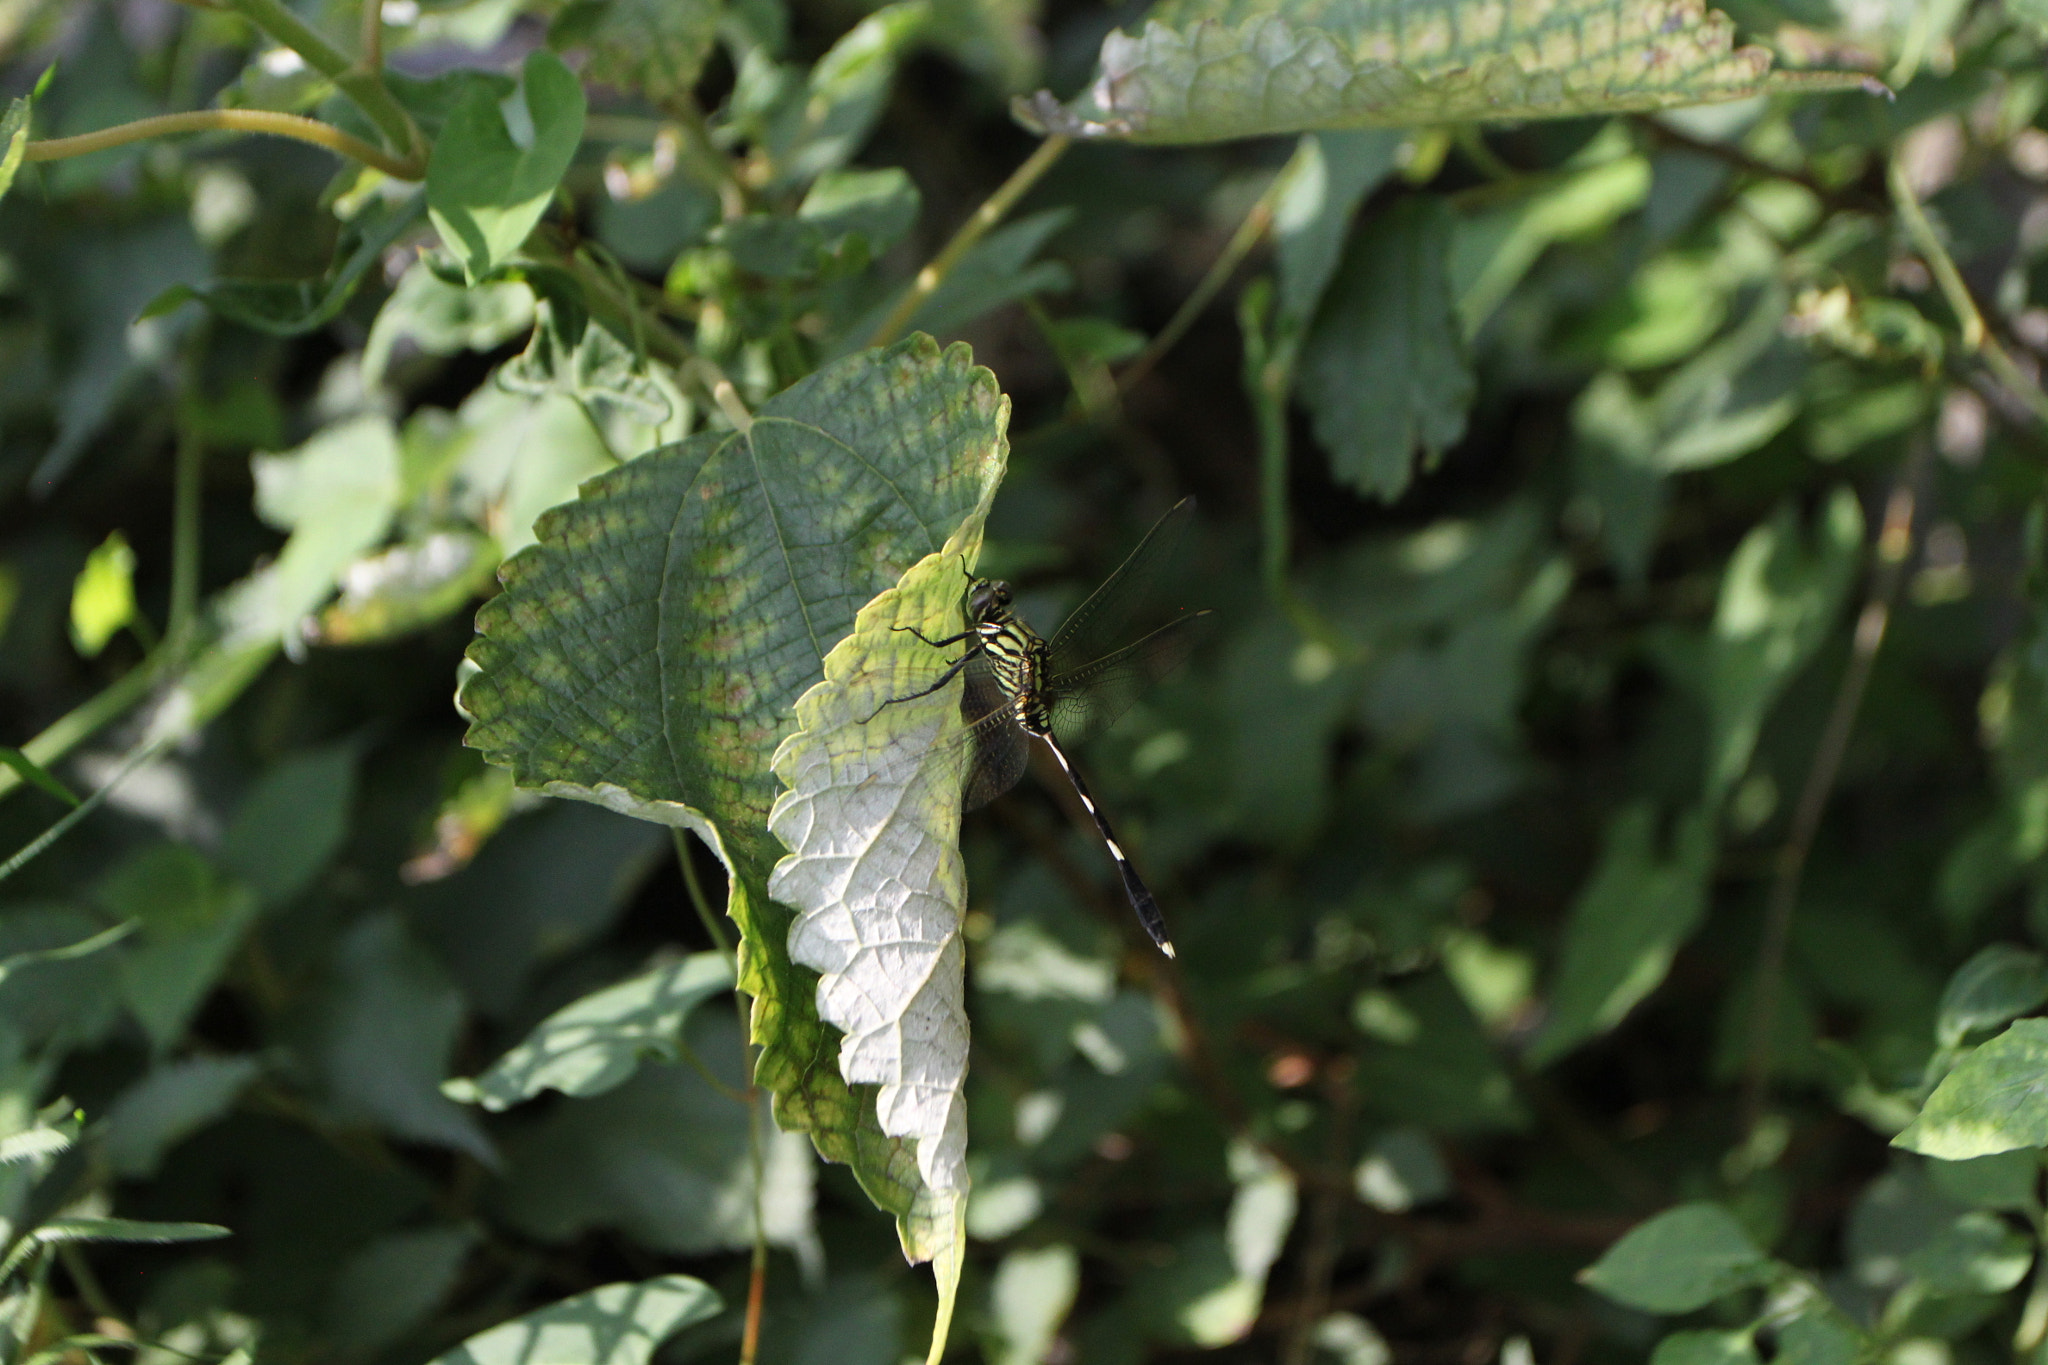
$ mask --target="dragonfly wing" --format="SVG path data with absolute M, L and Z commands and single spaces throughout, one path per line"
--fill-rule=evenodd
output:
M 978 808 L 1017 785 L 1028 764 L 1028 736 L 1016 721 L 1008 699 L 983 656 L 979 656 L 968 665 L 962 702 L 963 731 L 958 742 L 973 744 L 974 753 L 963 790 L 963 811 Z
M 1131 706 L 1140 694 L 1187 659 L 1212 613 L 1206 610 L 1184 614 L 1145 636 L 1068 674 L 1057 675 L 1050 684 L 1048 705 L 1054 731 L 1067 743 L 1077 745 L 1108 727 Z
M 1168 562 L 1191 520 L 1194 503 L 1191 498 L 1180 501 L 1159 520 L 1121 565 L 1064 621 L 1048 645 L 1048 666 L 1054 679 L 1079 671 L 1117 651 L 1132 636 L 1131 621 L 1161 568 Z

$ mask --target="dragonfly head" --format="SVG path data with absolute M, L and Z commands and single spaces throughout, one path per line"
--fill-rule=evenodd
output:
M 974 581 L 970 589 L 968 608 L 969 620 L 976 622 L 987 620 L 994 613 L 1007 609 L 1011 602 L 1011 590 L 1008 584 L 1000 580 L 983 579 Z

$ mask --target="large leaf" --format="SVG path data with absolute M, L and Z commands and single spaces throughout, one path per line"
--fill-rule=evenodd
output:
M 965 870 L 956 842 L 964 776 L 957 760 L 972 750 L 958 744 L 961 681 L 899 705 L 884 705 L 913 686 L 917 642 L 911 628 L 933 637 L 959 633 L 963 567 L 979 550 L 984 502 L 941 553 L 928 557 L 861 611 L 854 631 L 827 656 L 825 679 L 796 703 L 800 729 L 777 750 L 775 772 L 790 788 L 776 803 L 769 826 L 791 851 L 769 878 L 769 894 L 800 911 L 790 936 L 791 957 L 822 974 L 818 999 L 821 1017 L 845 1033 L 838 1066 L 848 1082 L 880 1085 L 877 1102 L 884 1132 L 917 1139 L 920 1174 L 934 1190 L 965 1190 L 967 1019 L 964 1001 Z M 955 762 L 921 761 L 933 745 L 942 745 Z
M 1733 23 L 1692 0 L 1299 0 L 1276 7 L 1271 0 L 1162 0 L 1136 38 L 1117 30 L 1104 39 L 1095 80 L 1084 94 L 1064 107 L 1044 91 L 1016 112 L 1027 124 L 1054 133 L 1158 143 L 1191 143 L 1315 129 L 1533 119 L 1661 109 L 1744 98 L 1776 89 L 1820 90 L 1856 87 L 1867 79 L 1854 72 L 1773 73 L 1768 50 L 1733 46 Z
M 781 1126 L 809 1132 L 826 1158 L 851 1163 L 872 1197 L 900 1216 L 912 1255 L 927 1247 L 912 1145 L 882 1132 L 870 1096 L 855 1096 L 830 1062 L 838 1042 L 816 1016 L 815 979 L 788 958 L 788 912 L 769 901 L 767 877 L 780 852 L 766 826 L 779 787 L 768 766 L 800 695 L 822 677 L 824 656 L 852 628 L 856 611 L 943 544 L 987 497 L 1003 470 L 1007 402 L 962 346 L 940 353 L 930 338 L 914 337 L 886 351 L 861 353 L 824 368 L 766 404 L 745 432 L 708 432 L 650 454 L 586 485 L 582 498 L 541 518 L 539 544 L 504 566 L 505 592 L 483 609 L 471 657 L 481 670 L 462 694 L 474 721 L 468 742 L 528 784 L 698 832 L 712 841 L 732 875 L 728 910 L 743 932 L 740 985 L 756 998 L 757 1080 L 775 1093 Z

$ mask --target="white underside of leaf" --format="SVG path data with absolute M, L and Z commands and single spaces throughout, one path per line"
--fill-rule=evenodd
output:
M 952 762 L 927 757 L 933 744 L 958 731 L 959 682 L 923 698 L 878 709 L 889 698 L 930 684 L 947 657 L 890 628 L 898 623 L 949 634 L 958 627 L 964 548 L 980 540 L 978 515 L 938 555 L 929 556 L 860 612 L 854 631 L 827 655 L 824 678 L 795 704 L 800 729 L 779 748 L 772 767 L 788 788 L 771 811 L 769 827 L 791 851 L 770 875 L 769 894 L 800 912 L 788 939 L 792 959 L 821 973 L 817 1001 L 819 1016 L 844 1032 L 839 1068 L 847 1083 L 877 1085 L 877 1116 L 886 1134 L 915 1139 L 920 1174 L 934 1191 L 964 1191 L 966 1131 L 964 1091 L 969 1033 L 964 1001 L 964 951 L 960 931 L 965 902 L 965 869 L 957 847 L 964 749 L 951 748 Z

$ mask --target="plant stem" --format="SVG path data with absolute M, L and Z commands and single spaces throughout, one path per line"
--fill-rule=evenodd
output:
M 189 424 L 181 424 L 175 454 L 172 555 L 170 601 L 166 632 L 170 657 L 181 659 L 189 648 L 198 628 L 201 533 L 201 504 L 205 445 Z
M 1791 927 L 1806 864 L 1828 800 L 1837 779 L 1875 659 L 1884 638 L 1912 546 L 1917 487 L 1926 458 L 1925 442 L 1917 446 L 1899 473 L 1890 492 L 1876 546 L 1877 563 L 1870 590 L 1855 627 L 1851 653 L 1776 863 L 1767 901 L 1766 920 L 1757 963 L 1743 1107 L 1743 1131 L 1754 1131 L 1768 1101 L 1775 1022 Z
M 40 766 L 50 768 L 72 750 L 141 700 L 155 681 L 159 671 L 157 660 L 146 660 L 21 746 L 21 751 Z M 24 779 L 12 769 L 0 765 L 0 799 L 22 784 Z
M 326 76 L 375 123 L 391 147 L 406 159 L 397 163 L 407 168 L 404 174 L 388 171 L 401 179 L 416 180 L 424 176 L 425 162 L 420 134 L 408 114 L 383 83 L 380 70 L 367 54 L 360 66 L 305 23 L 280 0 L 221 0 L 222 6 L 243 16 L 281 44 L 298 53 L 308 64 Z M 365 0 L 374 7 L 376 0 Z
M 734 948 L 718 917 L 712 909 L 694 864 L 688 833 L 681 828 L 671 827 L 672 838 L 685 888 L 692 905 L 717 950 L 730 959 L 734 954 Z
M 1887 184 L 1902 223 L 1925 259 L 1944 297 L 1956 317 L 1965 349 L 1980 357 L 1999 382 L 2023 402 L 2037 419 L 2048 425 L 2048 396 L 2036 381 L 2022 371 L 1985 323 L 1984 317 L 1952 257 L 1915 195 L 1900 159 L 1894 155 L 1887 170 Z
M 1057 161 L 1072 142 L 1064 134 L 1047 137 L 1035 152 L 963 223 L 939 254 L 919 271 L 908 290 L 868 341 L 870 347 L 884 346 L 895 340 L 907 327 L 919 308 L 927 301 L 961 259 Z
M 310 143 L 371 166 L 399 180 L 419 180 L 425 171 L 421 165 L 395 157 L 328 124 L 300 116 L 265 110 L 217 109 L 154 116 L 77 136 L 30 141 L 23 152 L 27 162 L 48 161 L 83 155 L 126 144 L 174 134 L 209 131 L 229 131 L 273 135 Z
M 1215 261 L 1170 320 L 1118 377 L 1118 390 L 1128 394 L 1184 336 L 1271 227 L 1277 198 L 1288 178 L 1284 170 L 1277 172 Z
M 140 745 L 107 781 L 33 840 L 0 865 L 0 881 L 6 880 L 53 844 L 74 826 L 95 811 L 122 781 L 145 762 L 157 755 L 165 746 L 160 743 Z
M 359 64 L 366 71 L 380 71 L 382 64 L 382 0 L 361 0 L 361 10 L 359 47 L 360 51 Z
M 753 1365 L 757 1357 L 764 1306 L 768 1266 L 768 1249 L 763 1215 L 765 1172 L 759 1086 L 750 1085 L 747 1091 L 749 1152 L 753 1183 L 753 1239 L 747 1302 L 739 1361 L 741 1365 Z M 752 1063 L 751 1049 L 743 1043 L 743 1053 L 750 1072 Z

